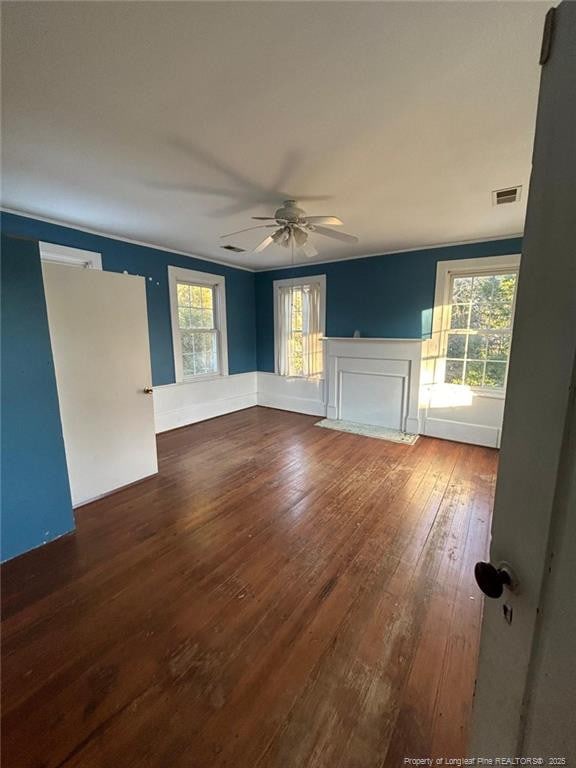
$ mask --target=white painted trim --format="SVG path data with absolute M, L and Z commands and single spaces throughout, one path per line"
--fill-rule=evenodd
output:
M 499 428 L 478 424 L 454 421 L 445 419 L 425 418 L 422 425 L 421 434 L 428 436 L 489 447 L 498 448 L 500 444 L 500 435 L 501 431 Z
M 154 387 L 153 392 L 156 432 L 159 433 L 195 423 L 257 405 L 257 372 L 243 373 L 209 380 L 199 380 Z
M 196 259 L 226 267 L 254 273 L 292 269 L 294 265 L 277 266 L 254 269 L 233 263 L 199 255 L 152 243 L 129 238 L 58 219 L 48 217 L 3 206 L 0 206 L 0 211 L 10 214 L 76 230 L 109 239 Z M 524 232 L 506 235 L 501 235 L 476 239 L 410 247 L 405 249 L 377 251 L 377 252 L 340 258 L 306 262 L 295 266 L 297 268 L 335 263 L 353 260 L 444 248 L 479 244 L 504 240 L 523 238 Z
M 49 263 L 56 263 L 62 265 L 99 270 L 102 271 L 102 262 L 101 253 L 56 244 L 48 242 L 40 241 L 39 246 L 41 261 Z
M 4 206 L 0 206 L 0 211 L 25 218 L 37 220 L 42 222 L 75 230 L 85 233 L 129 244 L 161 251 L 176 255 L 199 260 L 211 264 L 215 264 L 229 268 L 252 272 L 256 271 L 250 268 L 228 262 L 202 256 L 153 243 L 142 241 L 103 231 L 90 228 L 77 224 L 32 213 L 26 212 L 16 209 L 12 209 Z
M 369 342 L 380 343 L 382 342 L 391 343 L 395 342 L 400 343 L 416 343 L 421 344 L 422 340 L 419 338 L 396 338 L 374 337 L 323 337 L 322 340 L 327 342 L 334 341 L 359 342 Z
M 455 260 L 438 261 L 437 266 L 431 336 L 423 341 L 422 357 L 421 400 L 422 434 L 491 447 L 499 447 L 502 422 L 502 402 L 505 398 L 505 390 L 495 390 L 461 385 L 462 391 L 470 394 L 470 402 L 466 404 L 466 415 L 462 413 L 458 396 L 454 397 L 453 408 L 450 402 L 443 406 L 431 405 L 438 388 L 444 387 L 444 371 L 443 360 L 445 339 L 449 321 L 449 295 L 452 275 L 457 274 L 467 274 L 490 273 L 520 269 L 521 254 L 508 255 Z M 440 408 L 444 411 L 442 418 L 434 415 L 436 408 Z M 454 417 L 449 419 L 447 412 L 451 407 Z M 447 385 L 457 390 L 460 385 Z
M 434 360 L 434 370 L 432 375 L 434 383 L 444 383 L 444 366 L 438 367 L 435 363 L 445 355 L 442 347 L 446 334 L 449 329 L 450 315 L 449 311 L 451 279 L 453 275 L 478 274 L 483 272 L 490 273 L 506 270 L 518 271 L 520 267 L 521 254 L 511 254 L 501 256 L 441 261 L 437 262 L 435 289 L 431 337 L 423 342 L 423 355 L 426 360 Z M 483 393 L 489 391 L 495 394 L 503 394 L 502 390 L 487 390 L 483 388 L 474 388 L 474 390 Z
M 316 416 L 326 417 L 325 388 L 324 379 L 314 378 L 307 379 L 286 377 L 267 372 L 257 372 L 257 405 Z
M 279 376 L 279 361 L 278 357 L 279 343 L 278 318 L 278 305 L 279 289 L 283 286 L 310 285 L 312 283 L 319 283 L 321 296 L 320 303 L 321 326 L 322 334 L 325 334 L 326 324 L 326 274 L 313 275 L 275 280 L 273 282 L 273 312 L 274 334 L 274 356 L 275 374 Z
M 226 310 L 226 292 L 224 276 L 168 265 L 168 277 L 170 301 L 170 308 L 173 348 L 176 379 L 177 383 L 188 381 L 215 379 L 215 374 L 200 375 L 186 378 L 183 374 L 181 340 L 178 318 L 176 281 L 187 282 L 214 287 L 215 311 L 216 326 L 218 333 L 218 348 L 219 376 L 228 376 L 228 344 Z
M 422 341 L 417 339 L 400 340 L 394 339 L 328 338 L 325 347 L 326 371 L 326 390 L 327 418 L 342 419 L 342 373 L 354 373 L 362 375 L 400 378 L 402 382 L 402 395 L 399 407 L 400 429 L 412 433 L 420 432 L 419 401 L 421 354 Z

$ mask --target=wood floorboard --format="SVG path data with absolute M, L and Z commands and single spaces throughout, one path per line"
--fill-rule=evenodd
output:
M 473 583 L 473 563 L 486 555 L 497 463 L 497 451 L 427 438 L 408 446 L 315 428 L 316 418 L 262 408 L 254 408 L 158 436 L 159 475 L 77 510 L 77 532 L 2 566 L 3 621 L 2 626 L 2 750 L 6 765 L 27 768 L 134 766 L 204 768 L 385 768 L 402 765 L 404 756 L 461 756 L 465 754 L 483 603 Z

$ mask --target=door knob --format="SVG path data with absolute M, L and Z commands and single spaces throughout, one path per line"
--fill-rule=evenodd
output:
M 143 393 L 148 394 L 152 394 L 153 392 L 153 388 L 149 386 L 147 386 L 143 388 Z
M 517 583 L 514 575 L 510 567 L 505 563 L 501 563 L 499 567 L 495 567 L 492 563 L 480 561 L 476 563 L 474 570 L 475 579 L 479 587 L 484 594 L 491 598 L 499 598 L 502 594 L 505 586 L 512 591 L 515 590 Z

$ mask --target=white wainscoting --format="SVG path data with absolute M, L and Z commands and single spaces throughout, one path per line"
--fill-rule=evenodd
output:
M 155 387 L 153 391 L 156 433 L 158 433 L 257 405 L 257 376 L 255 372 L 219 377 L 202 381 L 186 382 Z
M 258 405 L 311 415 L 326 416 L 326 408 L 324 396 L 324 381 L 316 378 L 311 379 L 291 378 L 264 372 L 258 372 L 257 377 Z
M 505 400 L 504 396 L 476 391 L 461 385 L 432 384 L 422 386 L 422 434 L 429 436 L 490 447 L 499 448 L 501 433 Z
M 419 433 L 419 393 L 421 354 L 421 339 L 393 339 L 337 338 L 325 338 L 326 377 L 327 383 L 327 417 L 378 425 L 413 433 Z

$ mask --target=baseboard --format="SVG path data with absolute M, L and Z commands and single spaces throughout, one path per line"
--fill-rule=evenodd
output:
M 466 443 L 489 447 L 498 448 L 500 443 L 500 430 L 496 427 L 487 426 L 476 424 L 431 418 L 423 419 L 421 434 L 428 436 Z
M 299 398 L 290 398 L 266 395 L 258 392 L 258 405 L 261 406 L 304 414 L 324 417 L 326 414 L 325 407 L 316 401 Z

